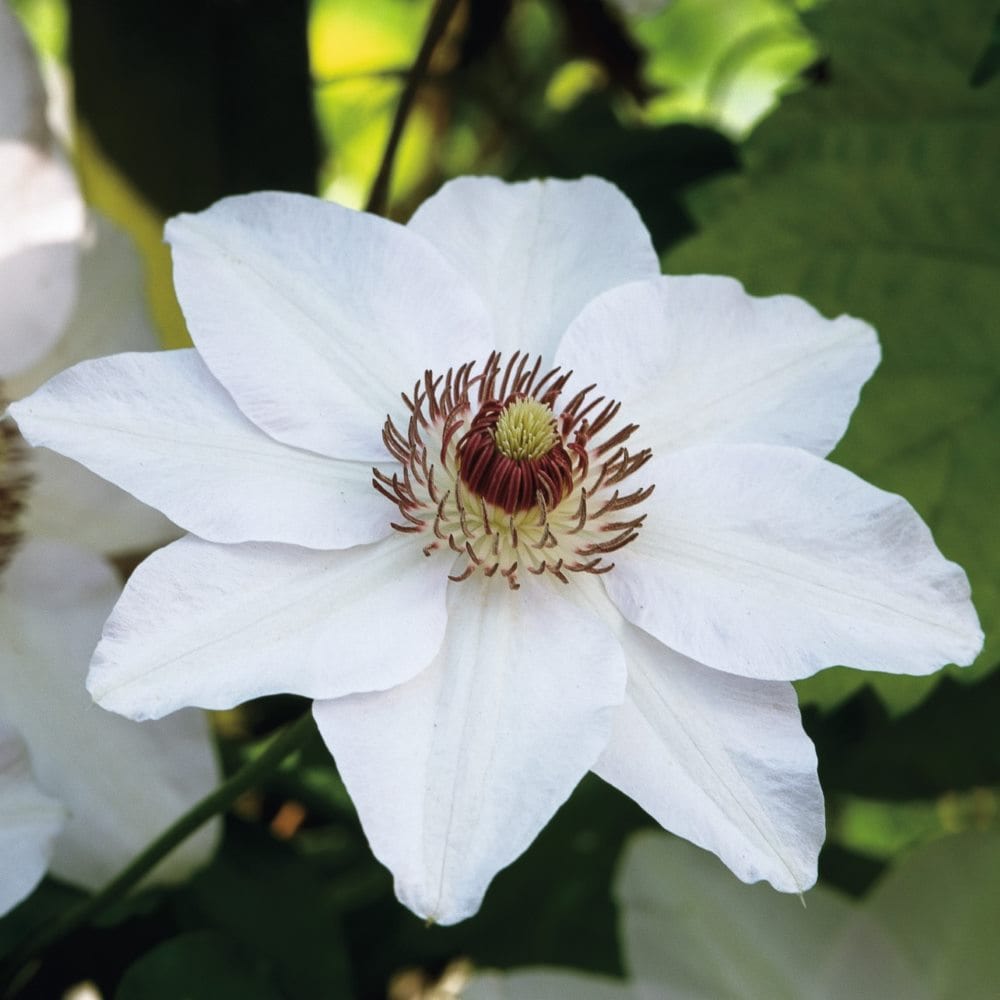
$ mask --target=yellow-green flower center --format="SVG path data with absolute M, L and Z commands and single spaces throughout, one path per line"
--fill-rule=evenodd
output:
M 533 398 L 523 398 L 510 403 L 500 414 L 493 433 L 496 447 L 506 457 L 517 460 L 536 459 L 546 455 L 559 441 L 555 420 L 551 407 Z

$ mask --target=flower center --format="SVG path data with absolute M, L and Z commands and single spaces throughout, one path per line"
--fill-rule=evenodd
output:
M 552 450 L 559 442 L 555 419 L 549 406 L 534 399 L 522 397 L 508 402 L 501 411 L 493 430 L 493 437 L 498 451 L 506 457 L 514 460 L 539 459 Z
M 25 468 L 24 458 L 25 450 L 24 443 L 11 418 L 0 418 L 0 570 L 8 563 L 20 537 L 19 522 L 30 480 Z M 0 412 L 5 408 L 6 402 L 0 395 Z
M 510 514 L 535 507 L 541 494 L 550 508 L 554 508 L 573 487 L 572 461 L 562 443 L 550 405 L 519 393 L 504 401 L 488 400 L 482 404 L 470 427 L 456 444 L 460 479 L 475 494 Z
M 635 539 L 645 517 L 634 510 L 653 490 L 652 484 L 629 490 L 622 485 L 651 458 L 649 448 L 631 454 L 625 445 L 638 425 L 616 425 L 620 404 L 594 395 L 594 386 L 585 387 L 560 407 L 559 400 L 572 374 L 554 369 L 541 375 L 541 362 L 518 352 L 504 365 L 496 353 L 479 370 L 470 362 L 439 377 L 428 371 L 403 400 L 410 414 L 405 434 L 388 418 L 382 440 L 402 470 L 391 475 L 374 468 L 373 486 L 397 506 L 403 522 L 391 522 L 395 530 L 429 537 L 423 548 L 425 555 L 450 550 L 457 559 L 451 579 L 460 582 L 478 571 L 489 577 L 498 573 L 516 590 L 520 573 L 550 574 L 565 583 L 569 572 L 606 573 L 615 566 L 607 557 Z

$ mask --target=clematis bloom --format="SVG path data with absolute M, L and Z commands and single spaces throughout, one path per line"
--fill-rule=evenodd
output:
M 796 297 L 753 298 L 727 277 L 661 277 L 655 252 L 635 209 L 614 186 L 595 178 L 515 184 L 473 177 L 448 183 L 403 226 L 304 196 L 267 193 L 232 198 L 168 223 L 177 290 L 196 348 L 157 355 L 130 354 L 80 363 L 11 409 L 28 439 L 69 455 L 161 510 L 190 533 L 140 565 L 107 623 L 88 681 L 99 704 L 134 718 L 158 717 L 188 704 L 221 709 L 273 691 L 307 695 L 377 857 L 393 871 L 398 898 L 418 914 L 445 924 L 474 914 L 492 877 L 524 850 L 588 769 L 619 787 L 669 829 L 717 853 L 740 878 L 798 892 L 812 884 L 825 824 L 814 749 L 802 730 L 792 680 L 837 663 L 914 674 L 973 660 L 983 641 L 963 570 L 943 558 L 912 507 L 823 459 L 840 437 L 880 354 L 874 330 L 849 316 L 829 321 Z
M 102 627 L 121 590 L 115 571 L 96 551 L 119 552 L 145 547 L 177 534 L 163 517 L 69 460 L 43 451 L 28 452 L 8 418 L 0 419 L 0 915 L 27 896 L 46 872 L 88 890 L 101 887 L 159 833 L 218 783 L 219 770 L 205 716 L 193 710 L 149 726 L 138 726 L 95 706 L 84 688 L 88 664 Z M 28 393 L 56 371 L 89 355 L 157 344 L 145 311 L 138 258 L 125 237 L 98 217 L 87 220 L 83 200 L 46 124 L 46 97 L 32 51 L 17 20 L 0 0 L 0 215 L 5 223 L 0 238 L 0 397 Z M 150 882 L 174 882 L 209 860 L 220 833 L 213 822 L 150 873 Z

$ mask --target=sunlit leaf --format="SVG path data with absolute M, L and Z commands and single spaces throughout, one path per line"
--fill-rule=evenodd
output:
M 734 136 L 745 134 L 774 104 L 781 93 L 796 86 L 796 76 L 815 59 L 816 45 L 801 24 L 794 4 L 788 0 L 676 0 L 655 18 L 634 25 L 634 34 L 650 48 L 649 79 L 661 92 L 644 114 L 649 122 L 694 121 L 711 124 Z
M 315 86 L 316 114 L 328 152 L 321 171 L 320 189 L 325 195 L 352 207 L 363 208 L 369 186 L 376 172 L 407 71 L 416 54 L 431 4 L 427 1 L 389 0 L 360 4 L 344 0 L 315 0 L 311 6 L 308 37 L 311 68 Z M 408 122 L 395 165 L 393 192 L 407 194 L 426 174 L 433 136 L 432 122 L 428 102 L 434 99 L 426 87 Z

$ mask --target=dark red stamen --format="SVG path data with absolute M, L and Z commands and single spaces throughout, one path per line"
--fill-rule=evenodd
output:
M 572 461 L 566 448 L 559 442 L 545 454 L 536 458 L 515 459 L 503 454 L 498 448 L 494 439 L 494 430 L 501 415 L 509 404 L 524 396 L 516 395 L 503 400 L 491 399 L 483 403 L 468 430 L 457 445 L 460 478 L 469 490 L 510 514 L 537 507 L 539 492 L 552 509 L 572 490 L 574 481 Z

